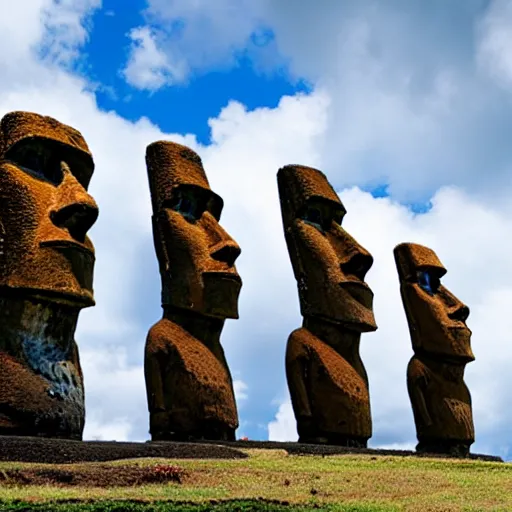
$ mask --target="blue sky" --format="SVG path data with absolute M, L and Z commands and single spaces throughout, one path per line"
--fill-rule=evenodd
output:
M 289 333 L 301 324 L 295 283 L 283 236 L 275 176 L 279 167 L 293 162 L 317 167 L 325 171 L 348 209 L 343 226 L 375 256 L 367 280 L 375 294 L 376 332 L 362 336 L 361 353 L 369 376 L 374 432 L 370 446 L 413 448 L 416 435 L 404 375 L 412 352 L 392 254 L 393 245 L 407 241 L 432 246 L 448 269 L 445 285 L 471 308 L 469 324 L 476 361 L 467 366 L 466 381 L 472 393 L 477 440 L 473 450 L 512 457 L 508 390 L 510 386 L 512 274 L 510 262 L 512 219 L 512 156 L 508 139 L 512 129 L 512 6 L 510 0 L 437 0 L 347 1 L 195 0 L 25 0 L 0 6 L 0 61 L 4 66 L 0 88 L 0 115 L 17 108 L 50 115 L 81 130 L 93 153 L 97 167 L 89 188 L 100 207 L 100 217 L 90 233 L 96 248 L 95 293 L 97 305 L 82 312 L 76 335 L 85 376 L 87 416 L 85 438 L 147 440 L 148 422 L 142 365 L 145 338 L 150 326 L 160 318 L 160 284 L 151 231 L 151 209 L 144 158 L 145 146 L 160 138 L 187 144 L 201 155 L 212 187 L 226 202 L 221 223 L 243 248 L 237 266 L 244 282 L 240 300 L 240 320 L 226 322 L 222 339 L 235 383 L 241 424 L 238 433 L 254 439 L 297 439 L 284 373 L 284 351 Z
M 166 132 L 193 133 L 201 144 L 209 144 L 210 138 L 208 119 L 216 117 L 229 100 L 239 101 L 249 109 L 260 107 L 276 108 L 281 96 L 310 91 L 304 80 L 290 77 L 286 65 L 267 71 L 255 68 L 250 56 L 243 48 L 237 52 L 233 66 L 225 68 L 221 65 L 191 75 L 185 83 L 172 87 L 165 87 L 157 91 L 137 90 L 126 83 L 121 73 L 123 64 L 129 59 L 130 39 L 128 34 L 132 28 L 144 23 L 143 11 L 147 2 L 131 0 L 129 10 L 125 2 L 112 0 L 103 2 L 103 8 L 96 11 L 90 19 L 91 28 L 89 40 L 84 46 L 81 67 L 87 78 L 100 84 L 97 94 L 98 107 L 105 110 L 114 110 L 127 119 L 136 120 L 144 115 Z M 267 37 L 271 40 L 271 32 Z

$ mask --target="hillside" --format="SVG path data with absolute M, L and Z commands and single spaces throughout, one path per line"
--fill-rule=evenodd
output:
M 241 455 L 218 451 L 217 458 L 204 458 L 207 450 L 222 448 L 212 444 L 190 445 L 169 443 L 169 449 L 181 449 L 180 458 L 135 458 L 106 462 L 84 462 L 52 464 L 4 461 L 0 463 L 0 510 L 59 510 L 178 510 L 190 512 L 198 511 L 301 510 L 350 510 L 355 511 L 405 510 L 409 511 L 512 510 L 512 464 L 495 461 L 467 459 L 462 460 L 421 457 L 406 455 L 382 455 L 378 452 L 307 455 L 290 453 L 284 449 L 248 448 L 246 443 L 235 451 Z M 203 446 L 204 452 L 194 454 L 194 446 Z

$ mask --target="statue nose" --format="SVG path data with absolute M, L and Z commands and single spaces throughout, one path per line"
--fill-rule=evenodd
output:
M 72 237 L 79 242 L 84 243 L 86 235 L 89 230 L 96 221 L 98 216 L 98 209 L 95 204 L 91 204 L 84 202 L 80 202 L 65 206 L 58 210 L 51 213 L 50 217 L 52 221 L 57 227 L 67 229 Z
M 233 241 L 228 241 L 223 243 L 220 247 L 216 248 L 212 251 L 211 256 L 214 259 L 226 263 L 229 267 L 233 266 L 236 260 L 241 253 L 240 247 Z
M 466 305 L 461 304 L 448 314 L 450 319 L 465 322 L 467 319 L 469 315 L 469 309 Z
M 373 257 L 369 253 L 365 251 L 361 251 L 356 253 L 347 261 L 340 264 L 341 269 L 345 276 L 351 275 L 362 281 L 364 281 L 366 274 L 371 267 L 373 263 Z

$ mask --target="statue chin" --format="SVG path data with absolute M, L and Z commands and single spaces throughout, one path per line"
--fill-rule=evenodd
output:
M 7 298 L 27 299 L 43 303 L 56 304 L 77 309 L 82 309 L 95 306 L 95 302 L 92 290 L 82 289 L 77 285 L 77 280 L 71 276 L 71 285 L 65 288 L 57 288 L 54 286 L 45 286 L 43 282 L 38 288 L 32 284 L 25 286 L 21 283 L 16 283 L 14 286 L 10 283 L 4 285 L 0 285 L 0 295 Z
M 211 317 L 238 319 L 238 299 L 242 284 L 241 280 L 238 274 L 231 273 L 209 272 L 203 273 L 204 295 L 204 314 Z
M 27 291 L 26 297 L 42 302 L 60 304 L 71 308 L 82 309 L 95 306 L 95 301 L 91 292 L 85 291 L 81 294 L 67 294 L 50 289 L 32 289 Z
M 81 309 L 95 305 L 93 294 L 93 276 L 95 261 L 94 251 L 69 244 L 61 246 L 45 245 L 41 244 L 36 257 L 17 268 L 4 278 L 4 289 L 7 294 L 14 294 L 42 301 L 59 303 Z
M 360 303 L 351 300 L 351 303 L 336 308 L 338 315 L 331 309 L 327 312 L 324 311 L 320 304 L 308 305 L 301 306 L 301 314 L 305 317 L 313 317 L 326 322 L 326 323 L 333 324 L 351 331 L 363 333 L 366 332 L 374 332 L 377 328 L 373 310 L 368 308 L 363 307 Z M 349 316 L 347 313 L 351 313 Z

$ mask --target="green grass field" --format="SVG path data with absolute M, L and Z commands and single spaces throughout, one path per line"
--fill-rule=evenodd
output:
M 290 510 L 363 511 L 470 511 L 493 510 L 512 511 L 512 464 L 464 460 L 360 455 L 306 456 L 289 455 L 283 450 L 249 449 L 249 459 L 227 460 L 174 460 L 148 459 L 126 460 L 107 463 L 90 463 L 54 465 L 0 462 L 0 510 L 68 510 L 109 511 L 120 510 L 146 511 L 175 510 L 184 512 L 207 511 L 267 511 Z M 174 465 L 181 471 L 181 482 L 158 482 L 127 486 L 123 481 L 123 474 L 135 469 L 151 473 L 155 465 Z M 22 484 L 11 476 L 17 472 L 32 474 L 50 469 L 66 472 L 67 484 L 58 480 L 34 486 L 27 477 Z M 91 476 L 118 474 L 118 485 L 94 486 L 82 484 Z M 74 484 L 78 477 L 82 479 L 79 485 Z

